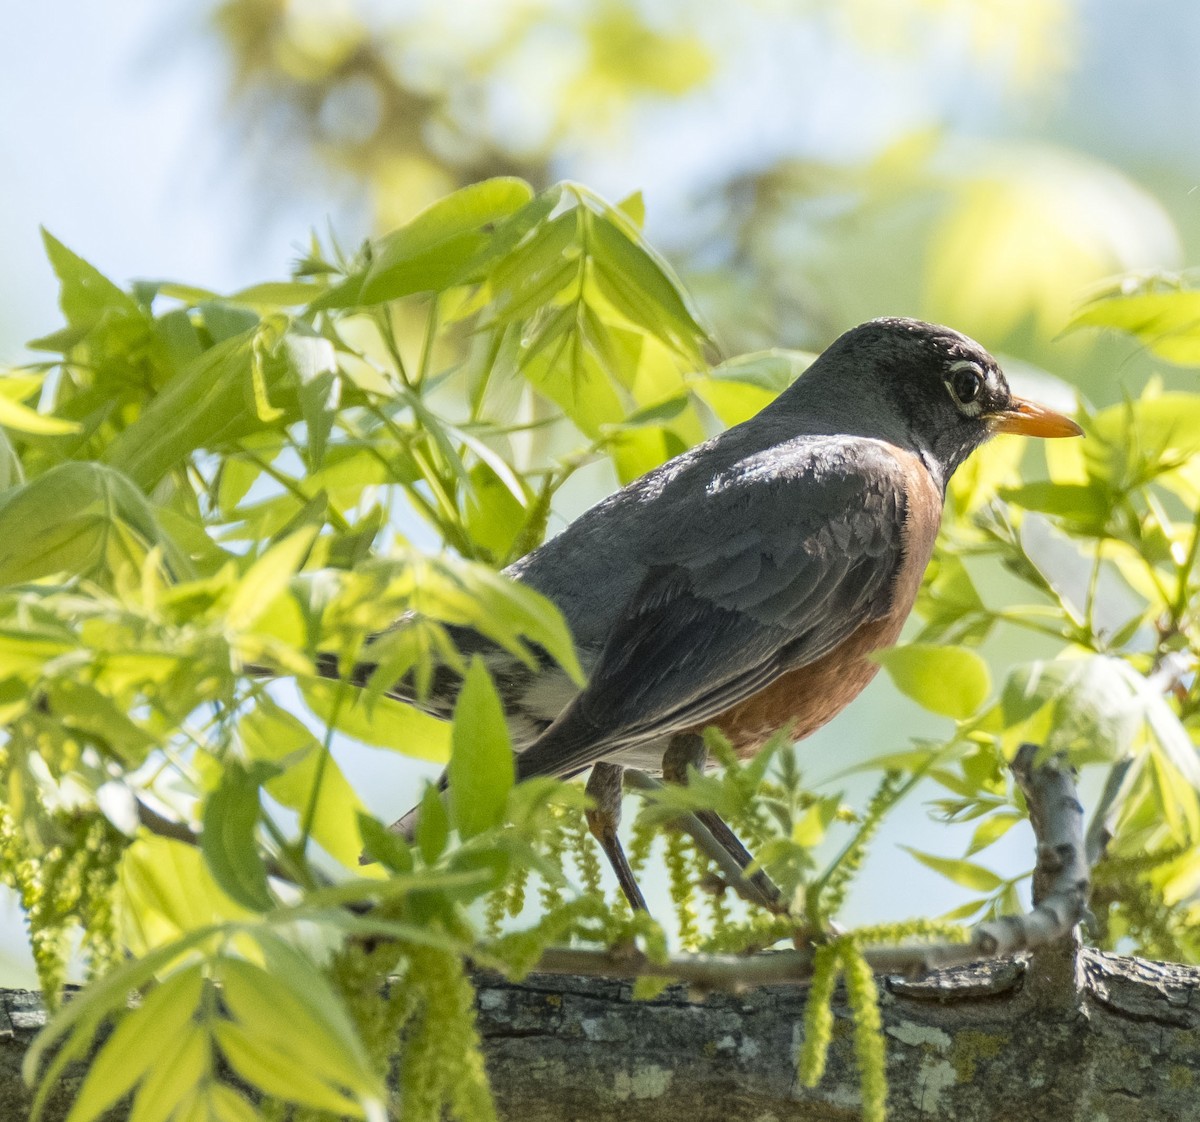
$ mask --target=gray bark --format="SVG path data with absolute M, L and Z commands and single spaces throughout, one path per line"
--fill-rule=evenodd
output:
M 917 982 L 894 977 L 880 980 L 887 1042 L 891 1122 L 950 1120 L 962 1122 L 1192 1122 L 1200 1118 L 1200 969 L 1055 948 L 1025 959 L 945 971 Z M 793 1060 L 800 1039 L 805 989 L 794 985 L 693 999 L 677 986 L 650 1001 L 633 1001 L 627 981 L 541 975 L 516 984 L 482 974 L 478 976 L 480 1027 L 502 1118 L 515 1122 L 727 1122 L 848 1122 L 860 1116 L 849 1012 L 839 993 L 832 1053 L 826 1075 L 815 1091 L 798 1086 Z M 44 1018 L 37 993 L 0 990 L 0 1121 L 26 1119 L 29 1097 L 20 1078 L 21 1058 Z M 63 1122 L 73 1088 L 65 1084 L 46 1116 L 48 1122 Z
M 1028 959 L 946 971 L 918 982 L 881 978 L 892 1122 L 943 1120 L 969 1122 L 1194 1122 L 1200 1118 L 1200 969 L 1085 951 L 1046 951 Z M 525 1122 L 702 1122 L 735 1119 L 751 1122 L 848 1122 L 860 1116 L 849 1011 L 839 993 L 830 1063 L 822 1083 L 812 1091 L 797 1084 L 794 1062 L 801 1031 L 805 990 L 797 987 L 761 989 L 694 1002 L 677 986 L 653 1001 L 633 1002 L 627 982 L 535 976 L 520 985 L 481 979 L 480 1012 L 490 1070 L 503 1118 Z

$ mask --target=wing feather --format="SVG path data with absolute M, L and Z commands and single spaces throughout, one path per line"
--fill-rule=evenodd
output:
M 763 689 L 782 674 L 821 658 L 860 626 L 891 608 L 891 589 L 903 558 L 904 466 L 877 445 L 839 462 L 806 460 L 782 465 L 772 480 L 752 479 L 755 526 L 745 528 L 746 494 L 732 487 L 715 501 L 709 542 L 700 534 L 688 534 L 673 548 L 659 545 L 663 563 L 652 568 L 613 626 L 594 666 L 588 686 L 517 761 L 520 776 L 573 772 L 633 745 L 698 727 Z M 743 516 L 722 518 L 722 505 Z

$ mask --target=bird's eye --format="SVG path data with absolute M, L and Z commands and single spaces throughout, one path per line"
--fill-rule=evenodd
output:
M 953 371 L 947 385 L 957 402 L 961 405 L 967 405 L 973 402 L 978 398 L 984 387 L 984 377 L 981 370 L 973 364 L 960 366 Z

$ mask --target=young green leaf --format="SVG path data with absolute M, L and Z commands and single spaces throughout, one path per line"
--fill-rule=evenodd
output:
M 384 826 L 379 820 L 370 815 L 361 812 L 358 816 L 358 825 L 363 847 L 363 857 L 371 861 L 379 863 L 391 872 L 404 874 L 411 873 L 413 869 L 413 860 L 410 848 L 398 834 Z
M 426 786 L 419 810 L 415 833 L 415 841 L 424 862 L 431 866 L 443 853 L 449 839 L 450 825 L 445 799 L 436 785 L 432 783 Z
M 1106 327 L 1118 329 L 1133 335 L 1146 347 L 1168 361 L 1191 366 L 1200 365 L 1200 291 L 1179 288 L 1155 291 L 1148 288 L 1140 291 L 1105 296 L 1090 303 L 1080 310 L 1067 326 L 1068 331 L 1084 327 Z
M 140 317 L 144 315 L 135 300 L 93 266 L 70 250 L 43 228 L 42 235 L 47 255 L 61 284 L 60 305 L 69 324 L 74 328 L 91 329 L 106 313 Z
M 529 184 L 514 178 L 495 178 L 465 187 L 431 205 L 406 224 L 381 240 L 356 297 L 363 304 L 379 303 L 420 292 L 439 291 L 453 283 L 465 265 L 473 259 L 487 243 L 488 235 L 483 228 L 515 213 L 533 197 Z M 329 306 L 327 301 L 318 301 L 317 306 Z
M 270 346 L 282 339 L 287 321 L 281 316 L 270 321 L 258 322 L 210 348 L 176 375 L 131 424 L 118 435 L 102 454 L 105 462 L 125 472 L 142 487 L 152 489 L 164 475 L 186 462 L 195 450 L 217 450 L 253 434 L 274 431 L 301 417 L 296 384 L 287 348 Z M 266 394 L 273 416 L 246 406 L 248 402 Z
M 272 546 L 254 562 L 239 582 L 233 593 L 227 614 L 231 624 L 237 628 L 251 629 L 259 618 L 288 587 L 290 580 L 295 576 L 312 547 L 317 531 L 313 526 L 299 530 Z
M 451 822 L 464 840 L 502 823 L 509 790 L 513 785 L 515 772 L 512 747 L 504 717 L 504 712 L 490 675 L 481 659 L 473 658 L 455 705 L 451 755 L 448 771 Z
M 964 859 L 943 858 L 922 852 L 908 846 L 902 846 L 918 861 L 959 885 L 975 891 L 992 892 L 1004 884 L 1004 879 L 981 865 Z
M 230 1021 L 219 1021 L 213 1024 L 213 1036 L 234 1071 L 251 1085 L 276 1098 L 330 1112 L 337 1117 L 367 1118 L 366 1109 L 361 1102 L 337 1089 L 336 1082 L 328 1081 L 321 1075 L 330 1068 L 327 1064 L 315 1071 L 299 1065 L 291 1052 L 266 1045 L 258 1036 L 255 1030 Z
M 151 1065 L 139 1088 L 127 1122 L 174 1122 L 181 1117 L 177 1112 L 189 1098 L 204 1094 L 204 1086 L 209 1083 L 213 1066 L 212 1041 L 207 1028 L 198 1024 L 173 1038 L 161 1038 L 150 1050 Z
M 34 410 L 0 393 L 0 426 L 33 435 L 61 435 L 79 432 L 82 427 L 76 422 L 67 420 Z
M 374 746 L 390 749 L 415 758 L 444 764 L 450 757 L 450 724 L 404 703 L 385 696 L 368 699 L 357 692 L 339 705 L 335 703 L 338 690 L 337 684 L 322 681 L 307 680 L 300 682 L 300 690 L 306 704 L 320 720 L 334 725 L 340 732 Z
M 915 643 L 876 652 L 874 657 L 885 667 L 898 689 L 931 711 L 963 721 L 975 714 L 987 698 L 991 688 L 990 676 L 986 664 L 980 656 L 968 648 Z
M 207 865 L 219 886 L 236 902 L 254 911 L 266 911 L 275 905 L 268 887 L 266 867 L 257 838 L 257 828 L 260 816 L 260 786 L 265 779 L 279 770 L 275 765 L 261 762 L 248 769 L 235 759 L 226 762 L 220 784 L 208 797 L 204 809 L 201 848 Z
M 140 1082 L 159 1058 L 164 1042 L 173 1042 L 182 1034 L 196 1012 L 204 982 L 201 967 L 194 965 L 177 971 L 151 992 L 138 1008 L 130 1010 L 123 1015 L 115 1030 L 92 1062 L 70 1112 L 66 1122 L 91 1122 Z
M 236 1022 L 255 1042 L 257 1047 L 287 1057 L 296 1068 L 332 1087 L 346 1088 L 359 1099 L 379 1097 L 381 1087 L 353 1025 L 340 1002 L 321 973 L 301 955 L 286 951 L 280 940 L 269 937 L 261 942 L 275 967 L 263 968 L 240 959 L 222 958 L 217 969 L 224 1003 Z

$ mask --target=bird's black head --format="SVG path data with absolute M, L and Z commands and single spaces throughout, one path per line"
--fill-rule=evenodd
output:
M 1082 430 L 1066 417 L 1012 394 L 997 361 L 975 341 L 951 329 L 911 319 L 885 318 L 864 323 L 839 337 L 800 380 L 805 396 L 819 406 L 833 406 L 828 412 L 850 420 L 849 432 L 892 440 L 917 451 L 944 483 L 972 452 L 998 431 L 1045 437 L 1078 435 Z

